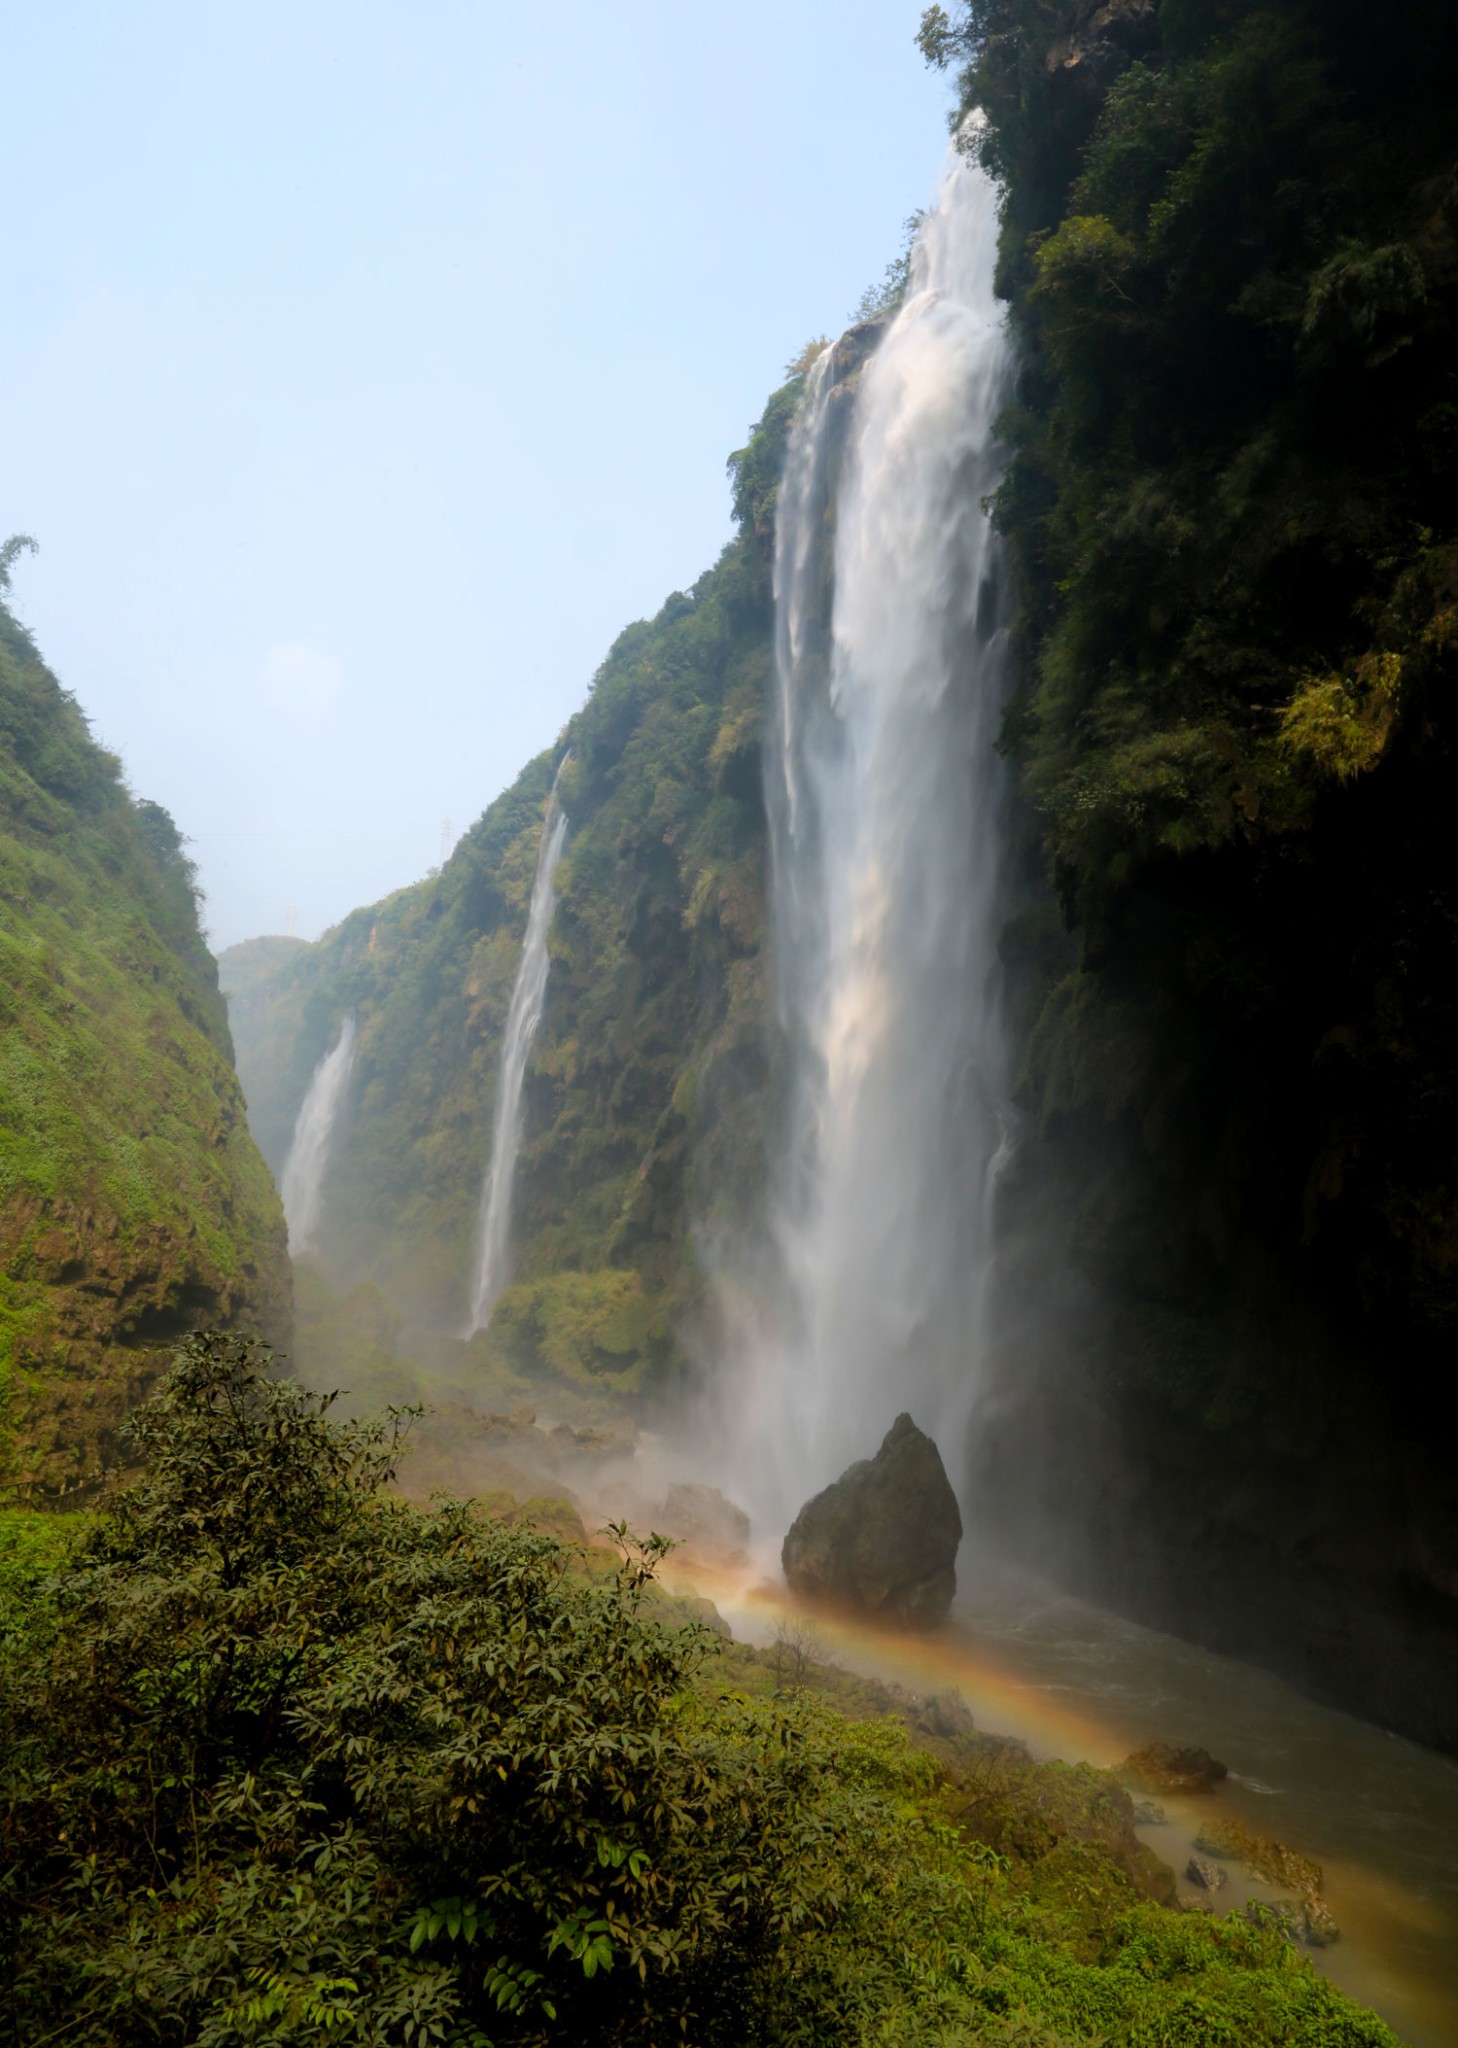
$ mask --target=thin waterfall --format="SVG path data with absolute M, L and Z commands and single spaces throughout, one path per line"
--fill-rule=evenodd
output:
M 354 1017 L 346 1016 L 334 1044 L 316 1066 L 301 1105 L 281 1179 L 281 1193 L 292 1255 L 298 1256 L 314 1249 L 321 1216 L 324 1183 L 354 1062 L 356 1029 Z
M 995 543 L 983 502 L 1000 477 L 994 422 L 1006 395 L 1009 348 L 992 281 L 999 219 L 996 187 L 955 143 L 913 253 L 908 295 L 890 320 L 854 330 L 812 366 L 791 441 L 776 514 L 776 694 L 767 753 L 777 994 L 796 1076 L 773 1223 L 784 1287 L 777 1334 L 756 1346 L 739 1479 L 767 1517 L 784 1519 L 854 1458 L 869 1454 L 901 1408 L 941 1440 L 955 1481 L 975 1389 L 976 1352 L 990 1265 L 989 1194 L 1007 1139 L 1005 1056 L 999 1018 L 995 907 L 1002 787 L 995 741 L 1005 690 L 1005 640 L 996 603 Z
M 464 1333 L 468 1336 L 487 1325 L 498 1297 L 508 1282 L 512 1199 L 521 1135 L 523 1085 L 532 1045 L 541 1020 L 549 968 L 548 937 L 555 905 L 554 876 L 567 837 L 568 821 L 557 800 L 557 784 L 570 756 L 565 756 L 554 780 L 540 839 L 522 956 L 511 998 L 503 1041 L 490 1157 L 483 1188 L 479 1241 L 470 1310 Z

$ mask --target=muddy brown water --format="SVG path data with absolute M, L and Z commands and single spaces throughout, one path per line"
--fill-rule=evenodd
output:
M 1140 1834 L 1177 1872 L 1184 1898 L 1201 1896 L 1182 1877 L 1202 1818 L 1228 1815 L 1313 1857 L 1324 1867 L 1324 1895 L 1343 1933 L 1338 1945 L 1309 1953 L 1313 1965 L 1356 2000 L 1378 2011 L 1411 2048 L 1453 2048 L 1458 2041 L 1458 1763 L 1308 1699 L 1266 1672 L 1112 1615 L 1025 1577 L 988 1574 L 962 1591 L 946 1630 L 916 1641 L 819 1622 L 828 1652 L 850 1669 L 924 1690 L 958 1689 L 982 1729 L 1021 1737 L 1036 1755 L 1111 1766 L 1152 1739 L 1202 1745 L 1228 1765 L 1230 1778 L 1208 1798 L 1163 1799 L 1164 1825 L 1141 1827 Z M 739 1636 L 769 1641 L 787 1597 L 766 1587 L 701 1582 Z M 1230 1880 L 1213 1901 L 1217 1912 L 1281 1893 L 1229 1866 Z

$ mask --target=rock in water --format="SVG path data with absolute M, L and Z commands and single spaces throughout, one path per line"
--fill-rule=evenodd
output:
M 1221 1864 L 1208 1857 L 1196 1854 L 1190 1857 L 1185 1873 L 1186 1879 L 1211 1894 L 1225 1885 L 1228 1875 Z
M 897 1418 L 874 1459 L 859 1461 L 801 1509 L 783 1544 L 782 1563 L 789 1588 L 807 1601 L 842 1608 L 898 1627 L 927 1627 L 944 1618 L 955 1592 L 955 1559 L 962 1532 L 960 1512 L 936 1445 L 904 1412 Z
M 1154 1742 L 1131 1754 L 1119 1768 L 1119 1775 L 1138 1790 L 1164 1794 L 1206 1793 L 1227 1776 L 1227 1766 L 1202 1748 Z

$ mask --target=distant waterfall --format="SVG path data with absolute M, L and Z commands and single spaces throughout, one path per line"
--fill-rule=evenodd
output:
M 280 1182 L 291 1252 L 297 1256 L 313 1249 L 321 1216 L 323 1185 L 354 1060 L 356 1027 L 354 1017 L 346 1017 L 334 1045 L 315 1068 L 301 1106 Z
M 557 783 L 568 756 L 558 768 L 540 839 L 524 944 L 504 1034 L 490 1157 L 483 1190 L 479 1245 L 466 1336 L 485 1326 L 509 1276 L 510 1226 L 514 1182 L 521 1137 L 522 1096 L 528 1059 L 541 1018 L 549 968 L 548 937 L 555 904 L 553 877 L 566 840 L 568 822 L 557 801 Z
M 778 1335 L 758 1347 L 743 1468 L 764 1509 L 785 1518 L 855 1457 L 869 1455 L 900 1409 L 941 1439 L 955 1477 L 972 1400 L 979 1312 L 988 1274 L 990 1188 L 1004 1144 L 1005 1061 L 998 1013 L 995 912 L 1001 780 L 994 744 L 1004 692 L 1004 648 L 993 578 L 995 543 L 982 502 L 1000 476 L 993 424 L 1006 393 L 1009 350 L 992 283 L 999 210 L 994 184 L 953 145 L 913 255 L 908 295 L 883 332 L 857 328 L 812 366 L 790 446 L 776 514 L 777 691 L 769 745 L 773 920 L 781 1017 L 795 1056 L 795 1092 L 774 1225 L 790 1302 Z

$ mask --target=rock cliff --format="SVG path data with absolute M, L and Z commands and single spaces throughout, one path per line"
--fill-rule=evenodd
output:
M 0 609 L 0 1480 L 47 1496 L 87 1483 L 119 1455 L 118 1424 L 155 1377 L 174 1339 L 205 1324 L 230 1324 L 288 1342 L 289 1282 L 281 1213 L 267 1170 L 249 1135 L 213 963 L 203 942 L 184 845 L 166 812 L 127 794 L 118 762 L 92 741 L 82 713 L 45 667 L 24 629 Z

